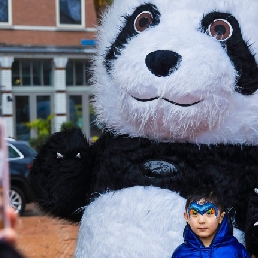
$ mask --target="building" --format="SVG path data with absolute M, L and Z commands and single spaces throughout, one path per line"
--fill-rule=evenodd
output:
M 17 139 L 27 140 L 36 136 L 36 132 L 27 128 L 24 123 L 32 121 L 38 118 L 45 118 L 51 114 L 55 114 L 52 123 L 52 132 L 59 131 L 62 123 L 66 121 L 72 121 L 81 127 L 88 137 L 94 137 L 98 132 L 97 128 L 92 125 L 91 121 L 95 118 L 90 104 L 91 94 L 90 79 L 91 75 L 90 68 L 92 58 L 95 52 L 96 16 L 92 0 L 0 0 L 0 82 L 2 93 L 1 113 L 6 123 L 8 136 Z

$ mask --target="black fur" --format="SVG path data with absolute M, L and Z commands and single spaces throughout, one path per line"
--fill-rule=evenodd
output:
M 214 184 L 219 192 L 225 197 L 225 207 L 231 209 L 237 227 L 246 233 L 247 247 L 251 253 L 258 255 L 258 240 L 257 230 L 253 225 L 257 220 L 258 196 L 253 190 L 257 188 L 258 176 L 258 146 L 224 145 L 203 145 L 175 143 L 155 143 L 147 139 L 139 138 L 130 138 L 126 136 L 115 137 L 111 134 L 105 133 L 96 143 L 89 145 L 78 129 L 54 134 L 43 147 L 36 157 L 30 174 L 33 187 L 40 207 L 55 216 L 74 221 L 79 221 L 82 213 L 73 213 L 79 208 L 90 203 L 98 194 L 113 190 L 117 190 L 138 185 L 145 186 L 156 186 L 178 192 L 181 196 L 185 197 L 201 185 Z M 66 153 L 68 159 L 60 160 L 56 159 L 56 152 Z M 73 159 L 77 152 L 82 152 L 82 160 Z M 150 162 L 159 166 L 153 167 Z
M 90 167 L 90 156 L 89 145 L 80 129 L 73 129 L 73 131 L 66 131 L 53 134 L 42 147 L 33 162 L 33 166 L 30 172 L 30 178 L 32 190 L 35 194 L 35 199 L 42 211 L 60 218 L 65 218 L 75 222 L 80 221 L 83 211 L 79 209 L 83 207 L 88 203 L 89 197 L 86 197 L 91 185 L 90 173 L 86 169 Z M 64 159 L 57 159 L 57 152 L 63 155 Z M 79 152 L 81 155 L 81 159 L 75 157 Z
M 251 251 L 249 251 L 257 257 L 258 251 L 258 226 L 254 226 L 254 222 L 257 222 L 258 220 L 258 194 L 257 196 L 251 197 L 248 202 L 248 211 L 246 223 L 246 233 L 247 231 L 245 238 L 246 242 L 246 246 L 248 250 L 252 250 Z
M 233 29 L 233 33 L 231 37 L 226 41 L 221 43 L 222 44 L 235 67 L 236 71 L 238 72 L 238 76 L 235 90 L 240 93 L 246 95 L 250 95 L 254 93 L 258 88 L 258 67 L 255 60 L 254 56 L 251 51 L 249 47 L 247 42 L 245 42 L 242 36 L 241 29 L 238 22 L 236 18 L 229 13 L 213 12 L 204 16 L 201 22 L 201 27 L 202 32 L 206 33 L 209 25 L 216 19 L 223 19 L 228 21 L 231 25 Z

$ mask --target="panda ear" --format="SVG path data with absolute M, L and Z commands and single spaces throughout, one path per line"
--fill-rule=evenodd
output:
M 62 159 L 63 157 L 63 155 L 61 153 L 57 152 L 57 159 Z

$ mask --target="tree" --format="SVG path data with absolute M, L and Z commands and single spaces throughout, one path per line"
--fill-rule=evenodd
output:
M 30 141 L 29 140 L 31 146 L 37 151 L 39 150 L 39 149 L 48 137 L 50 136 L 51 132 L 51 121 L 55 115 L 51 114 L 45 119 L 42 119 L 42 118 L 34 120 L 30 122 L 25 123 L 25 124 L 28 128 L 36 130 L 38 136 L 36 137 L 38 138 L 31 138 Z

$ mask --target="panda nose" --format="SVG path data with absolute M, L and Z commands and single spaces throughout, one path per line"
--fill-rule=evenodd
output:
M 168 76 L 176 70 L 177 70 L 182 59 L 182 56 L 175 52 L 167 50 L 159 50 L 150 53 L 146 56 L 145 61 L 146 65 L 148 68 L 155 76 L 160 77 L 164 77 Z

